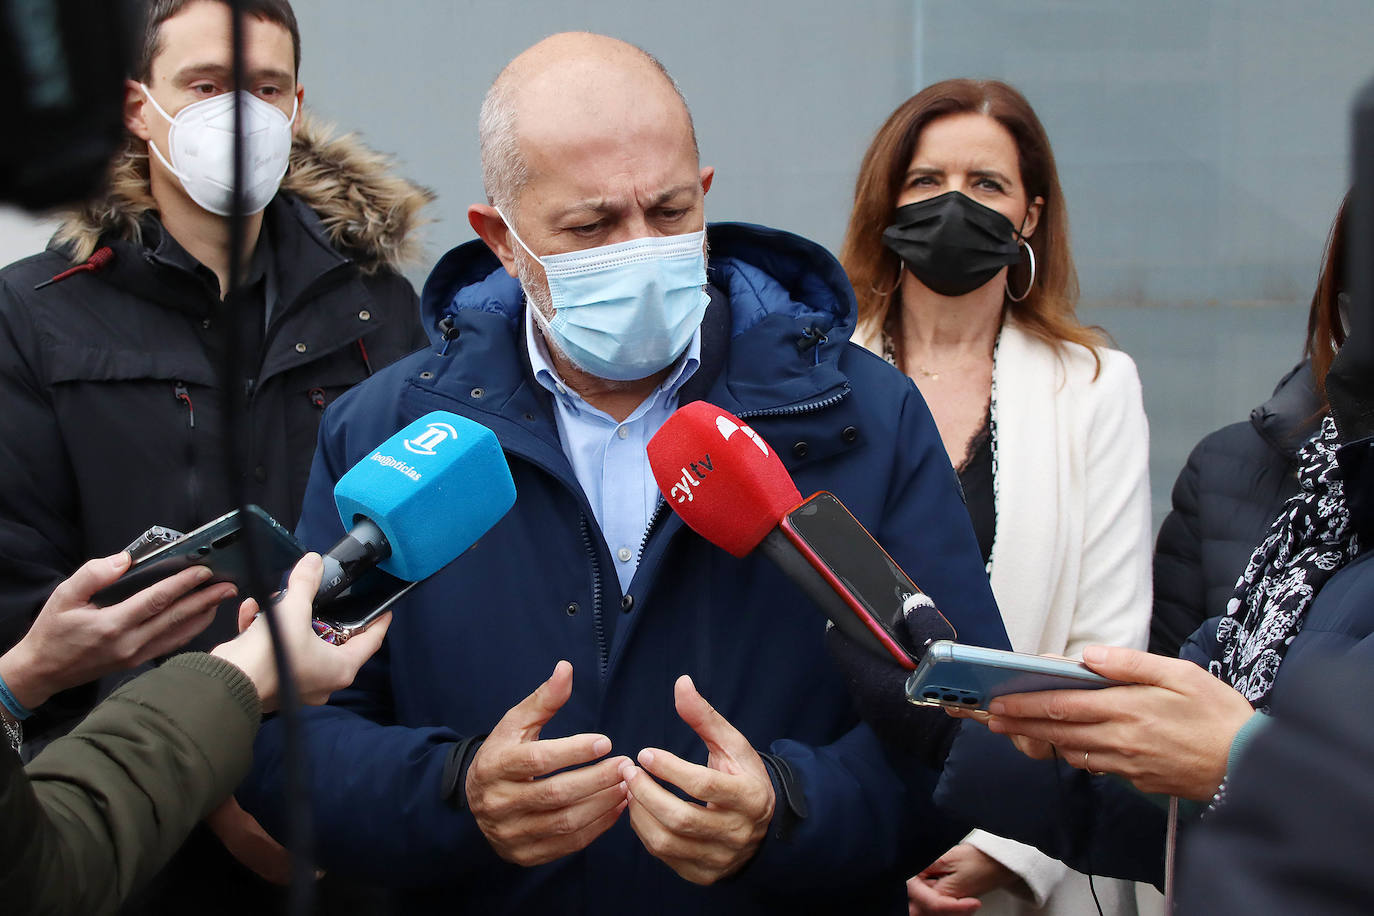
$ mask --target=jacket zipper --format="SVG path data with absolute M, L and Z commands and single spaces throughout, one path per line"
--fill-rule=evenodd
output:
M 850 389 L 847 383 L 835 394 L 822 400 L 779 408 L 768 408 L 741 412 L 737 416 L 742 419 L 764 416 L 778 416 L 795 415 L 824 409 L 840 402 L 849 394 Z M 641 540 L 636 558 L 636 567 L 641 562 L 650 537 L 661 518 L 665 516 L 668 505 L 661 493 Z
M 668 507 L 665 498 L 660 494 L 657 499 L 655 506 L 640 542 L 636 558 L 636 568 L 639 566 L 651 535 L 654 529 L 662 517 L 666 514 L 664 510 Z
M 608 673 L 609 659 L 604 625 L 601 575 L 598 558 L 586 514 L 580 513 L 580 530 L 584 547 L 591 565 L 594 631 L 597 642 L 600 678 L 604 681 Z M 820 400 L 786 407 L 761 409 L 737 414 L 742 419 L 763 416 L 790 416 L 824 409 L 840 402 L 850 393 L 850 387 L 846 382 L 838 392 Z M 636 563 L 642 560 L 643 553 L 654 530 L 666 513 L 667 502 L 660 496 L 640 543 Z M 456 397 L 436 391 L 429 392 L 436 397 L 461 403 Z M 541 463 L 527 458 L 533 464 L 558 479 L 558 475 Z
M 593 613 L 594 629 L 598 652 L 599 674 L 602 681 L 606 678 L 608 671 L 608 649 L 606 643 L 603 610 L 601 577 L 597 555 L 588 520 L 585 514 L 580 514 L 580 527 L 583 544 L 591 564 Z
M 851 389 L 846 381 L 837 393 L 823 400 L 785 407 L 760 409 L 742 412 L 737 415 L 740 419 L 771 416 L 791 416 L 823 409 L 833 406 L 849 395 Z
M 174 385 L 174 398 L 186 406 L 188 425 L 188 431 L 186 455 L 187 473 L 187 495 L 189 503 L 190 518 L 199 518 L 199 502 L 200 490 L 196 465 L 195 430 L 194 406 L 185 381 L 177 380 Z

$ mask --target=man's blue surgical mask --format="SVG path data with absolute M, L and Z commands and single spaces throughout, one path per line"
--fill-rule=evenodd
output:
M 536 320 L 554 345 L 580 369 L 599 378 L 620 381 L 643 379 L 667 367 L 685 350 L 701 322 L 708 303 L 704 230 L 681 235 L 642 238 L 605 246 L 539 257 L 519 238 L 512 222 L 499 212 L 516 241 L 544 268 L 555 314 L 548 320 L 532 302 Z

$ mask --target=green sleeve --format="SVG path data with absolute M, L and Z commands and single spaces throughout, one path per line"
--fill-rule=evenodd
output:
M 237 667 L 210 655 L 188 652 L 126 684 L 96 708 L 71 734 L 52 743 L 25 769 L 6 748 L 0 764 L 0 910 L 30 914 L 112 914 L 127 895 L 151 877 L 170 858 L 196 823 L 231 793 L 248 771 L 261 708 L 253 683 Z
M 1267 728 L 1271 720 L 1267 714 L 1257 711 L 1241 726 L 1237 733 L 1228 752 L 1227 771 L 1228 779 L 1234 771 L 1237 763 L 1255 737 Z

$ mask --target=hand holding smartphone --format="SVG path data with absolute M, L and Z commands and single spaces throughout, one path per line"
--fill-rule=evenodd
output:
M 938 641 L 930 647 L 920 665 L 906 682 L 907 699 L 914 704 L 985 710 L 992 699 L 1009 694 L 1062 689 L 1100 689 L 1125 683 L 1101 676 L 1079 661 Z
M 156 527 L 148 531 L 130 546 L 143 545 L 142 549 L 153 548 L 140 557 L 135 555 L 133 565 L 115 582 L 92 596 L 92 602 L 107 607 L 124 600 L 152 584 L 191 566 L 202 565 L 210 568 L 213 574 L 207 583 L 232 582 L 245 592 L 251 576 L 250 560 L 255 558 L 273 586 L 306 552 L 291 533 L 258 506 L 250 505 L 242 512 L 234 510 L 185 535 L 168 540 L 169 530 Z M 247 542 L 251 535 L 258 552 L 250 558 Z

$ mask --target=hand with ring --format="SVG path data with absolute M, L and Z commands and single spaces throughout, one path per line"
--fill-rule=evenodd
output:
M 1228 755 L 1234 736 L 1255 711 L 1241 694 L 1188 660 L 1169 659 L 1130 649 L 1093 646 L 1084 650 L 1084 661 L 1093 671 L 1126 684 L 1097 690 L 1055 690 L 1002 696 L 989 703 L 989 730 L 1010 736 L 1022 753 L 1044 760 L 1057 751 L 1068 764 L 1093 773 L 1112 773 L 1124 777 L 1143 792 L 1169 794 L 1200 801 L 1209 800 L 1225 774 Z

